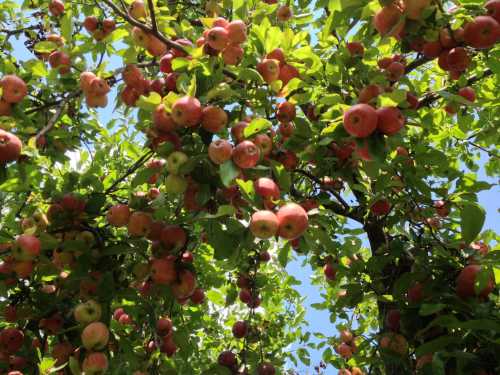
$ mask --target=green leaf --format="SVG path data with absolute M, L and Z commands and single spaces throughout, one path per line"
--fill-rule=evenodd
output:
M 43 41 L 36 43 L 34 47 L 34 50 L 39 53 L 49 53 L 57 49 L 57 45 L 53 42 L 49 41 Z
M 138 101 L 137 100 L 137 105 L 138 107 L 147 111 L 153 111 L 162 101 L 162 97 L 157 93 L 153 91 L 148 94 L 148 96 L 141 95 Z
M 69 9 L 64 12 L 63 18 L 62 16 L 61 21 L 61 34 L 64 38 L 66 42 L 66 43 L 70 44 L 72 40 L 73 31 L 73 27 L 74 17 L 73 18 L 71 9 Z
M 481 206 L 474 202 L 463 201 L 462 209 L 460 213 L 461 223 L 462 237 L 465 243 L 469 243 L 473 241 L 481 231 L 482 228 L 485 221 L 485 210 Z
M 419 310 L 419 314 L 422 316 L 426 316 L 434 314 L 440 311 L 446 307 L 446 305 L 444 304 L 439 303 L 437 304 L 423 304 Z
M 280 265 L 284 268 L 285 268 L 288 263 L 289 255 L 291 251 L 291 246 L 289 241 L 288 241 L 282 246 L 281 246 L 278 252 L 278 260 Z
M 235 178 L 239 175 L 240 171 L 239 170 L 230 159 L 220 166 L 220 174 L 223 185 L 227 187 L 231 186 Z
M 272 123 L 268 120 L 263 118 L 258 118 L 253 120 L 252 120 L 244 130 L 244 137 L 248 139 L 272 127 Z
M 416 349 L 416 353 L 417 357 L 429 353 L 437 352 L 438 351 L 443 350 L 449 345 L 456 342 L 461 340 L 461 337 L 443 336 L 436 339 L 427 342 L 420 346 Z
M 235 211 L 234 207 L 230 205 L 221 205 L 220 207 L 219 205 L 217 212 L 214 214 L 210 214 L 206 213 L 198 217 L 198 219 L 212 219 L 224 216 L 230 216 L 234 215 Z

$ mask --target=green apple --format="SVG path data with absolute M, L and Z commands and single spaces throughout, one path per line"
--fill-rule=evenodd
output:
M 180 168 L 188 161 L 188 157 L 185 153 L 178 151 L 174 151 L 168 156 L 167 161 L 167 169 L 169 173 L 176 175 L 180 174 L 179 173 Z
M 171 175 L 168 175 L 165 181 L 165 190 L 167 193 L 176 194 L 180 194 L 184 193 L 187 188 L 188 183 L 187 182 L 187 181 L 184 177 L 178 176 L 174 174 L 169 174 Z
M 89 301 L 81 303 L 77 305 L 74 311 L 74 317 L 77 322 L 83 324 L 87 324 L 93 322 L 98 321 L 101 317 L 102 312 L 100 304 L 93 300 L 89 300 Z

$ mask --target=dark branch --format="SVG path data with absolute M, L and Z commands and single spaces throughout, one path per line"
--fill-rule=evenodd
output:
M 158 28 L 156 20 L 155 11 L 154 7 L 153 0 L 148 0 L 148 4 L 151 21 L 153 34 L 154 33 L 158 33 Z

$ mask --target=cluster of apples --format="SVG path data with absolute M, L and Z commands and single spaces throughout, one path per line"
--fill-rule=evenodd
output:
M 25 339 L 24 333 L 22 329 L 14 327 L 4 327 L 0 332 L 0 363 L 2 367 L 11 370 L 6 374 L 11 375 L 23 375 L 20 371 L 26 367 L 27 363 L 26 359 L 22 356 L 18 354 L 22 349 Z
M 229 21 L 221 17 L 215 19 L 211 28 L 204 31 L 203 36 L 196 41 L 196 45 L 199 47 L 203 47 L 204 53 L 211 56 L 216 56 L 221 54 L 223 60 L 226 65 L 238 65 L 241 61 L 244 55 L 244 51 L 241 45 L 247 40 L 247 27 L 243 20 L 239 20 Z
M 276 48 L 265 56 L 257 65 L 257 69 L 265 81 L 270 84 L 278 80 L 282 81 L 284 87 L 291 79 L 299 77 L 299 72 L 294 66 L 287 63 L 284 51 L 280 48 Z
M 2 90 L 2 94 L 0 98 L 0 116 L 10 116 L 11 114 L 12 106 L 22 101 L 27 94 L 27 86 L 23 79 L 14 74 L 7 74 L 0 81 L 0 87 Z M 17 147 L 11 146 L 4 150 L 6 160 L 9 159 L 9 150 L 15 156 Z M 0 142 L 0 147 L 9 142 L 5 141 Z M 0 151 L 0 163 L 2 163 L 2 151 Z
M 100 20 L 95 16 L 88 16 L 84 19 L 83 24 L 84 28 L 92 35 L 95 40 L 100 41 L 105 38 L 114 31 L 116 27 L 116 23 L 114 19 L 108 18 Z
M 353 353 L 354 353 L 358 350 L 357 345 L 355 341 L 355 338 L 352 332 L 348 330 L 342 330 L 340 333 L 340 343 L 335 347 L 335 351 L 342 357 L 347 360 L 352 357 Z
M 104 79 L 96 76 L 93 72 L 85 71 L 80 74 L 80 88 L 83 92 L 85 96 L 87 106 L 90 108 L 100 107 L 104 108 L 108 104 L 108 100 L 107 95 L 111 90 L 111 89 L 107 81 Z

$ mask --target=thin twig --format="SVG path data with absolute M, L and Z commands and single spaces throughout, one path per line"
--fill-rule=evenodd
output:
M 158 32 L 158 28 L 156 20 L 155 11 L 154 7 L 153 0 L 148 0 L 148 4 L 151 22 L 152 28 L 153 33 L 157 34 Z

